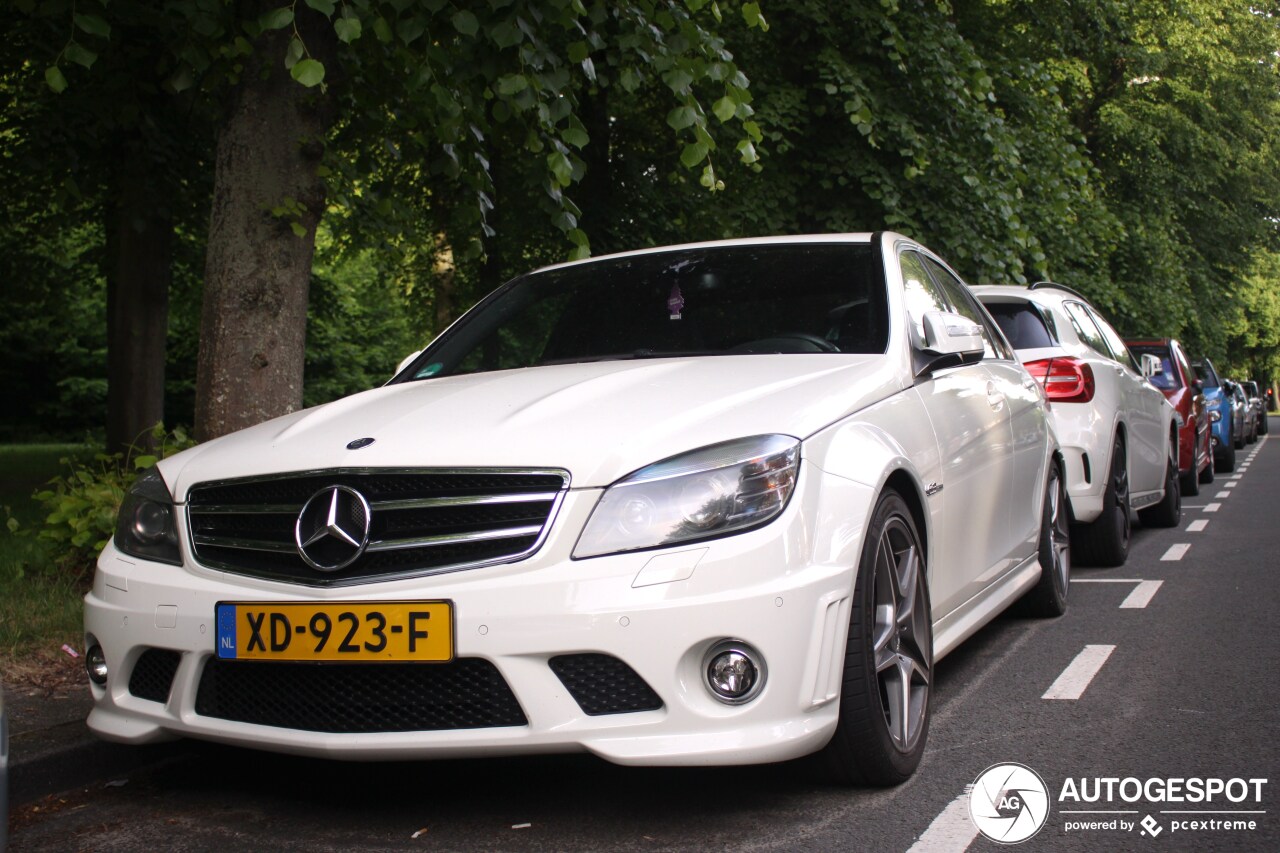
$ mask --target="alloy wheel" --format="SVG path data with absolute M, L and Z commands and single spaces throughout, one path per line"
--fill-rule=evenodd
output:
M 890 738 L 899 750 L 906 752 L 914 747 L 924 729 L 931 679 L 931 630 L 926 598 L 922 595 L 920 547 L 909 527 L 898 517 L 892 517 L 882 530 L 877 548 L 874 576 L 874 606 L 873 653 L 882 709 Z

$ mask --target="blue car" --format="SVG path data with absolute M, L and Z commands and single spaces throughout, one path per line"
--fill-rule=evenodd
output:
M 1232 472 L 1235 467 L 1236 445 L 1237 435 L 1234 424 L 1233 396 L 1224 383 L 1208 358 L 1192 362 L 1197 378 L 1202 382 L 1206 405 L 1211 422 L 1211 431 L 1215 470 L 1222 473 Z

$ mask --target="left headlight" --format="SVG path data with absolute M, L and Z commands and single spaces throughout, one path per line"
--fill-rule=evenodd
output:
M 114 537 L 115 546 L 122 552 L 142 559 L 178 565 L 182 562 L 178 541 L 174 506 L 171 495 L 159 471 L 152 467 L 139 476 L 122 503 L 118 517 Z
M 732 440 L 667 459 L 637 471 L 606 489 L 585 527 L 572 556 L 580 558 L 644 549 L 721 536 L 763 525 L 783 511 L 795 487 L 800 457 L 800 440 L 787 435 L 765 435 Z

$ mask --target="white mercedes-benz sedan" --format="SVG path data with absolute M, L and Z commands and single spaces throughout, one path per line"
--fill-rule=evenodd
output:
M 661 248 L 554 266 L 521 276 L 491 294 L 403 366 L 387 385 L 226 436 L 161 461 L 129 493 L 86 600 L 86 656 L 96 702 L 88 724 L 102 738 L 135 744 L 182 736 L 294 753 L 360 760 L 579 751 L 628 765 L 718 765 L 772 762 L 819 752 L 842 780 L 891 785 L 910 776 L 925 749 L 935 663 L 1015 600 L 1045 616 L 1065 610 L 1071 560 L 1063 469 L 1041 389 L 959 278 L 933 253 L 899 234 L 879 233 L 742 240 Z

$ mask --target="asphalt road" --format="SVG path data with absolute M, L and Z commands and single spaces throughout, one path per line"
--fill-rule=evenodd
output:
M 1280 444 L 1265 439 L 1240 454 L 1236 475 L 1223 475 L 1185 505 L 1182 525 L 1175 530 L 1136 529 L 1128 564 L 1119 569 L 1076 569 L 1068 615 L 1053 621 L 1003 616 L 938 666 L 930 744 L 916 777 L 894 790 L 847 790 L 818 783 L 806 764 L 708 770 L 622 769 L 586 756 L 401 764 L 349 764 L 273 755 L 204 744 L 164 767 L 49 799 L 21 814 L 11 850 L 437 850 L 590 851 L 613 850 L 948 851 L 1008 849 L 981 836 L 968 816 L 967 788 L 990 766 L 1014 761 L 1037 772 L 1047 787 L 1048 816 L 1038 834 L 1017 847 L 1037 851 L 1152 850 L 1280 851 L 1280 746 L 1280 634 L 1276 631 L 1280 578 Z M 1021 809 L 1008 802 L 995 832 L 1035 818 L 1032 791 Z M 1207 803 L 1190 793 L 1216 785 L 1223 785 Z M 1254 829 L 1222 828 L 1237 821 Z

